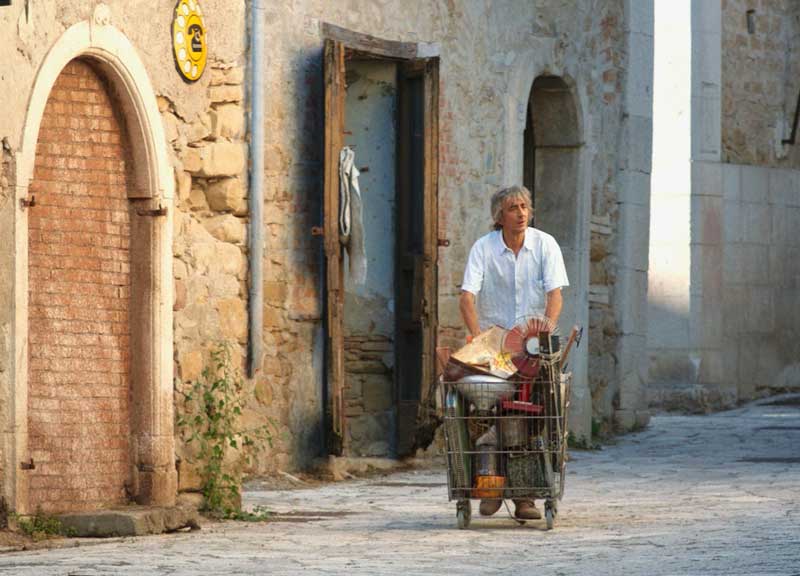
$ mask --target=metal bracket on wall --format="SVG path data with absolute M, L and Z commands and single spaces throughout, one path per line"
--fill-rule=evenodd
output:
M 23 470 L 31 470 L 35 469 L 35 464 L 32 457 L 26 462 L 20 462 L 20 468 Z
M 36 206 L 36 204 L 35 195 L 33 195 L 29 198 L 21 198 L 20 201 L 21 208 L 23 209 Z
M 311 235 L 314 236 L 324 236 L 324 231 L 322 227 L 318 226 L 312 226 L 311 229 Z
M 136 213 L 141 216 L 145 216 L 158 217 L 167 215 L 167 208 L 163 206 L 159 205 L 158 209 L 153 209 L 137 210 Z
M 450 245 L 450 240 L 446 238 L 439 238 L 436 244 L 440 247 L 449 247 Z
M 799 91 L 796 104 L 791 133 L 789 139 L 782 139 L 782 144 L 787 145 L 794 145 L 795 141 L 800 113 L 800 93 Z

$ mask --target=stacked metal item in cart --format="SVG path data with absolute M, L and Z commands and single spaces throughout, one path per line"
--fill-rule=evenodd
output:
M 449 500 L 457 500 L 457 521 L 460 528 L 468 528 L 471 518 L 471 499 L 544 499 L 545 520 L 548 530 L 554 525 L 558 502 L 563 497 L 567 431 L 566 417 L 570 390 L 571 374 L 565 370 L 570 348 L 580 340 L 580 330 L 575 326 L 563 348 L 552 321 L 542 315 L 524 319 L 510 330 L 494 327 L 484 332 L 464 347 L 446 358 L 442 379 L 445 432 L 447 451 Z

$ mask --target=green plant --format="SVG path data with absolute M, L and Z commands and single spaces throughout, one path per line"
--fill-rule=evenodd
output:
M 271 446 L 275 424 L 269 419 L 264 424 L 248 429 L 241 428 L 240 421 L 245 402 L 244 381 L 239 371 L 233 367 L 230 347 L 222 342 L 210 353 L 210 365 L 205 368 L 198 380 L 188 383 L 188 391 L 181 390 L 184 401 L 176 424 L 184 435 L 187 444 L 196 446 L 196 457 L 193 462 L 198 465 L 201 478 L 205 513 L 216 518 L 235 518 L 241 515 L 241 474 L 238 468 L 231 465 L 227 456 L 231 450 L 237 451 L 244 463 L 249 464 L 252 457 L 267 445 Z
M 24 534 L 37 541 L 43 540 L 57 536 L 64 536 L 71 537 L 76 535 L 74 528 L 65 528 L 60 520 L 56 517 L 45 514 L 39 509 L 34 515 L 11 515 L 16 521 L 18 529 Z
M 253 511 L 245 511 L 241 510 L 236 512 L 229 516 L 230 519 L 248 522 L 261 522 L 269 520 L 273 514 L 266 507 L 258 505 L 253 508 Z

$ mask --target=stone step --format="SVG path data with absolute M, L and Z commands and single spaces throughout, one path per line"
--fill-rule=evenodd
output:
M 131 506 L 122 508 L 63 514 L 58 516 L 64 529 L 79 537 L 95 537 L 99 538 L 114 537 L 137 536 L 175 531 L 186 528 L 193 530 L 199 529 L 199 514 L 196 509 L 189 507 L 153 507 Z

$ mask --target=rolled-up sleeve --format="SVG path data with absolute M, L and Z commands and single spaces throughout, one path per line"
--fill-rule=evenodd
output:
M 470 251 L 461 287 L 462 291 L 466 291 L 476 295 L 479 293 L 483 284 L 484 270 L 485 263 L 484 263 L 482 243 L 477 241 L 472 247 Z
M 569 286 L 569 283 L 561 250 L 557 242 L 552 237 L 548 237 L 543 246 L 543 282 L 545 291 L 549 292 L 558 288 Z

